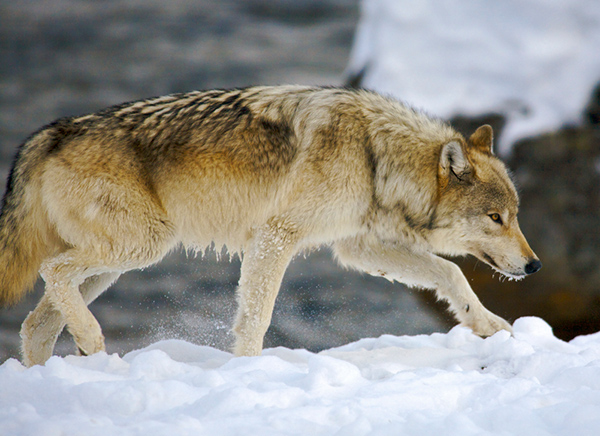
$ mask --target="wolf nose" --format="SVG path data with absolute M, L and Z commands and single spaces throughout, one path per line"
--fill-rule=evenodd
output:
M 534 260 L 530 262 L 525 266 L 525 273 L 529 275 L 534 273 L 541 269 L 542 265 L 541 261 L 537 260 Z

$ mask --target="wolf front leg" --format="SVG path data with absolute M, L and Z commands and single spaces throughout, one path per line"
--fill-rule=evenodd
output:
M 262 350 L 264 336 L 270 324 L 275 301 L 286 269 L 291 259 L 295 253 L 298 240 L 298 234 L 292 227 L 276 222 L 272 222 L 255 231 L 245 250 L 241 270 L 241 276 L 237 292 L 238 302 L 238 310 L 233 330 L 236 337 L 233 351 L 236 356 L 259 356 Z
M 415 252 L 408 248 L 399 244 L 360 239 L 353 239 L 336 243 L 335 250 L 338 257 L 342 264 L 362 270 L 374 276 L 380 276 L 411 286 L 435 290 L 439 298 L 448 302 L 451 310 L 462 325 L 471 328 L 475 334 L 486 337 L 502 330 L 512 331 L 510 324 L 485 308 L 471 288 L 463 273 L 457 265 L 449 261 L 428 252 Z

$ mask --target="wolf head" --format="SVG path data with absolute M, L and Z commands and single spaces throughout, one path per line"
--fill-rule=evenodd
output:
M 519 202 L 517 192 L 504 165 L 492 152 L 493 133 L 491 126 L 483 125 L 468 140 L 458 139 L 443 145 L 440 151 L 438 171 L 438 179 L 439 199 L 431 244 L 440 254 L 457 255 L 471 254 L 501 273 L 511 278 L 520 278 L 538 271 L 541 267 L 541 263 L 528 244 L 519 227 L 517 216 Z

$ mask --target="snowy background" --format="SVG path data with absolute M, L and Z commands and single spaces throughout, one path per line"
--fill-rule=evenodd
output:
M 520 282 L 498 282 L 489 269 L 466 259 L 460 265 L 487 307 L 514 322 L 514 338 L 503 332 L 484 340 L 459 327 L 450 330 L 451 321 L 429 294 L 406 290 L 403 286 L 339 269 L 325 249 L 295 260 L 287 271 L 261 358 L 234 358 L 226 351 L 232 339 L 228 329 L 235 310 L 234 290 L 239 276 L 239 259 L 217 263 L 213 254 L 202 260 L 176 253 L 146 271 L 129 273 L 91 306 L 106 333 L 108 353 L 88 357 L 53 357 L 45 366 L 26 369 L 18 362 L 18 327 L 40 297 L 41 286 L 18 306 L 0 312 L 0 436 L 218 434 L 461 435 L 597 435 L 600 431 L 600 338 L 600 322 L 600 91 L 594 90 L 600 76 L 600 3 L 591 0 L 479 2 L 475 1 L 400 1 L 288 0 L 108 1 L 31 0 L 20 2 L 0 1 L 0 175 L 6 178 L 16 146 L 32 131 L 60 116 L 81 114 L 128 100 L 194 89 L 282 83 L 337 85 L 351 82 L 383 91 L 451 121 L 467 134 L 482 122 L 491 122 L 500 138 L 501 149 L 522 191 L 521 226 L 545 266 L 537 275 Z M 69 336 L 64 334 L 56 351 L 63 356 L 73 352 Z
M 433 114 L 448 119 L 458 115 L 475 117 L 490 113 L 500 114 L 507 119 L 498 146 L 505 155 L 513 143 L 522 138 L 556 130 L 566 124 L 581 123 L 583 110 L 600 78 L 600 6 L 596 0 L 507 0 L 492 2 L 469 0 L 458 3 L 454 0 L 364 0 L 362 4 L 362 16 L 348 69 L 349 75 L 363 75 L 361 84 L 381 92 L 394 95 Z

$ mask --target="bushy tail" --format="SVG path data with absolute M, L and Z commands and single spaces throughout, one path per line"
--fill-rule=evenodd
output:
M 45 210 L 42 205 L 40 187 L 41 181 L 39 175 L 43 160 L 56 137 L 50 127 L 35 134 L 21 146 L 11 170 L 3 200 L 0 215 L 0 306 L 16 304 L 36 282 L 41 262 L 55 249 L 58 238 L 50 227 Z

